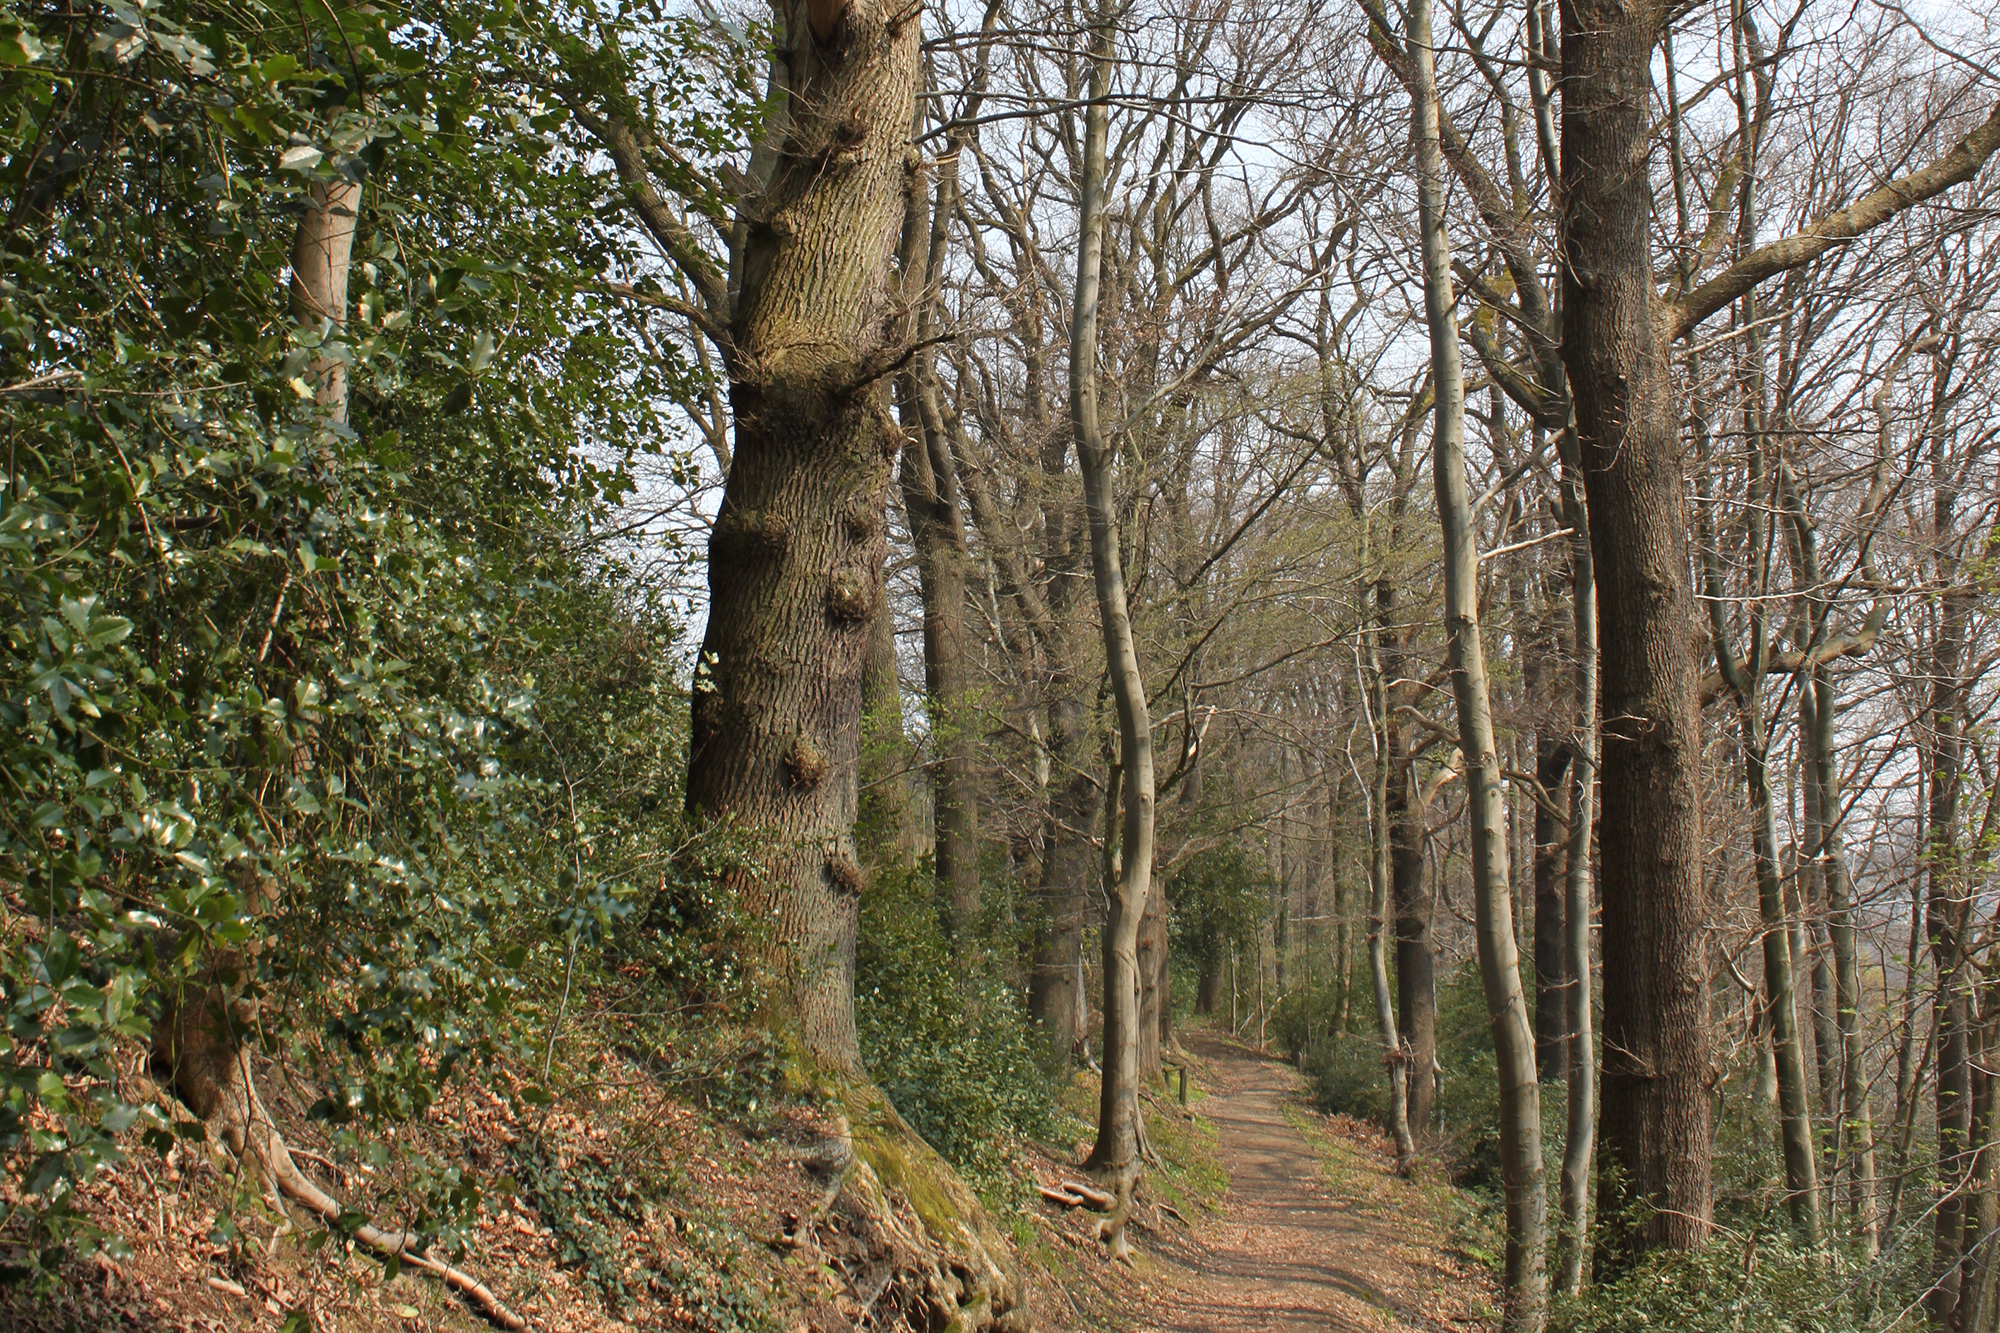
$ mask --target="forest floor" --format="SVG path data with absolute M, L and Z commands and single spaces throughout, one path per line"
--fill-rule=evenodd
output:
M 1197 1059 L 1209 1094 L 1199 1108 L 1215 1129 L 1215 1152 L 1230 1181 L 1219 1213 L 1188 1229 L 1168 1229 L 1156 1237 L 1155 1261 L 1136 1323 L 1142 1333 L 1319 1333 L 1400 1328 L 1465 1329 L 1496 1323 L 1494 1273 L 1478 1253 L 1477 1222 L 1457 1192 L 1435 1180 L 1398 1179 L 1379 1128 L 1317 1113 L 1300 1097 L 1300 1080 L 1293 1068 L 1207 1031 L 1183 1032 L 1185 1048 Z
M 1467 1197 L 1434 1176 L 1397 1179 L 1378 1127 L 1313 1111 L 1292 1067 L 1203 1030 L 1181 1035 L 1193 1074 L 1191 1105 L 1147 1094 L 1147 1132 L 1158 1155 L 1132 1222 L 1133 1265 L 1108 1262 L 1096 1237 L 1097 1215 L 1048 1203 L 1032 1187 L 1073 1178 L 1086 1150 L 1096 1081 L 1080 1074 L 1062 1094 L 1074 1137 L 1029 1148 L 1017 1194 L 988 1203 L 1014 1240 L 1035 1328 L 1050 1333 L 1249 1333 L 1476 1329 L 1497 1323 L 1489 1229 Z M 425 1146 L 406 1161 L 462 1161 L 501 1186 L 466 1235 L 468 1268 L 490 1281 L 539 1333 L 624 1333 L 663 1328 L 708 1333 L 829 1333 L 855 1326 L 832 1271 L 770 1242 L 782 1215 L 809 1212 L 819 1191 L 794 1147 L 827 1131 L 810 1107 L 788 1107 L 751 1125 L 690 1105 L 639 1068 L 611 1061 L 602 1075 L 523 1119 L 504 1085 L 465 1080 L 397 1138 Z M 71 1259 L 54 1292 L 0 1286 L 0 1329 L 25 1333 L 477 1333 L 487 1327 L 434 1283 L 323 1243 L 323 1232 L 265 1211 L 247 1186 L 189 1145 L 161 1157 L 142 1150 L 79 1190 L 79 1211 L 130 1242 L 118 1255 Z M 389 1217 L 423 1194 L 424 1180 L 403 1178 L 398 1154 L 377 1163 L 343 1150 L 274 1077 L 266 1092 L 301 1157 L 344 1197 Z

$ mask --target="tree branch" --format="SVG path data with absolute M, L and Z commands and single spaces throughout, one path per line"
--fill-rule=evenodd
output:
M 1762 246 L 1700 286 L 1668 310 L 1670 340 L 1683 339 L 1705 319 L 1748 293 L 1765 279 L 1810 262 L 1832 248 L 1876 228 L 1902 212 L 1972 178 L 2000 147 L 2000 107 L 1998 103 L 1989 117 L 1934 163 L 1891 181 L 1839 211 L 1827 214 L 1793 235 Z

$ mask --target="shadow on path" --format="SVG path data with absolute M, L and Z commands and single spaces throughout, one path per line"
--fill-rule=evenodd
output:
M 1217 1128 L 1219 1153 L 1231 1181 L 1223 1217 L 1195 1219 L 1195 1234 L 1163 1247 L 1162 1257 L 1176 1270 L 1154 1287 L 1152 1308 L 1142 1327 L 1162 1333 L 1348 1332 L 1398 1327 L 1439 1328 L 1406 1299 L 1427 1284 L 1449 1283 L 1452 1275 L 1412 1239 L 1396 1212 L 1395 1195 L 1412 1187 L 1394 1180 L 1379 1153 L 1362 1154 L 1344 1168 L 1354 1187 L 1352 1197 L 1337 1197 L 1322 1174 L 1319 1156 L 1284 1114 L 1300 1083 L 1291 1067 L 1247 1050 L 1210 1032 L 1183 1032 L 1187 1049 L 1210 1063 L 1215 1086 L 1200 1110 Z

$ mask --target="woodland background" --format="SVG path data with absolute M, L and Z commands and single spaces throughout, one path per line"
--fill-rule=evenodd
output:
M 1509 1327 L 2000 1327 L 1995 661 L 1996 40 L 1986 15 L 1954 7 L 1429 5 L 805 4 L 752 13 L 677 5 L 7 4 L 0 5 L 0 410 L 7 464 L 0 504 L 0 910 L 7 1272 L 36 1291 L 125 1239 L 90 1203 L 92 1182 L 206 1141 L 350 1243 L 469 1281 L 477 1216 L 523 1190 L 563 1190 L 537 1139 L 491 1169 L 414 1132 L 469 1085 L 502 1088 L 524 1124 L 624 1062 L 721 1125 L 819 1117 L 799 1152 L 939 1200 L 902 1251 L 884 1197 L 849 1191 L 845 1226 L 898 1254 L 892 1309 L 1021 1321 L 1004 1216 L 1021 1199 L 1023 1144 L 1057 1140 L 1079 1067 L 1104 1090 L 1090 1167 L 1108 1190 L 1113 1250 L 1149 1157 L 1141 1111 L 1189 1022 L 1211 1022 L 1295 1056 L 1326 1106 L 1380 1120 L 1409 1170 L 1433 1161 L 1504 1214 Z M 290 1159 L 303 1134 L 341 1163 L 397 1161 L 396 1234 L 336 1202 Z

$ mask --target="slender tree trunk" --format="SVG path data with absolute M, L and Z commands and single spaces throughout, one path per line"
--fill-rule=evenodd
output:
M 1841 1046 L 1841 1116 L 1849 1165 L 1850 1207 L 1868 1259 L 1872 1261 L 1880 1255 L 1878 1176 L 1867 1066 L 1867 1044 L 1861 1021 L 1861 975 L 1853 908 L 1854 888 L 1844 849 L 1843 804 L 1838 767 L 1834 762 L 1836 693 L 1829 673 L 1823 668 L 1816 671 L 1801 696 L 1811 702 L 1803 721 L 1808 750 L 1809 781 L 1817 790 L 1820 816 L 1818 849 L 1828 908 L 1828 936 L 1834 960 L 1835 1019 Z
M 1107 886 L 1107 915 L 1104 930 L 1104 1054 L 1097 1139 L 1085 1166 L 1113 1188 L 1117 1202 L 1104 1230 L 1114 1258 L 1129 1256 L 1126 1228 L 1135 1188 L 1142 1173 L 1143 1130 L 1138 1102 L 1140 1040 L 1138 934 L 1152 886 L 1155 786 L 1150 717 L 1129 612 L 1117 530 L 1112 453 L 1103 436 L 1098 413 L 1097 348 L 1103 241 L 1112 16 L 1107 6 L 1093 16 L 1090 37 L 1090 99 L 1085 111 L 1083 170 L 1080 186 L 1079 252 L 1070 349 L 1070 395 L 1072 426 L 1084 485 L 1095 590 L 1118 721 L 1122 810 L 1119 872 Z
M 1996 1192 L 1996 1165 L 2000 1165 L 1994 1134 L 2000 1079 L 1991 1074 L 1989 1059 L 1994 1050 L 1991 1013 L 1980 1015 L 1973 1028 L 1974 1055 L 1970 1062 L 1973 1107 L 1969 1191 L 1972 1198 L 1966 1212 L 1966 1228 L 1961 1247 L 1964 1255 L 1961 1303 L 1956 1315 L 1958 1328 L 1973 1333 L 1985 1328 L 1995 1272 L 1996 1226 L 2000 1226 L 2000 1192 Z M 1979 997 L 1985 1009 L 1993 998 L 1990 985 Z
M 1074 681 L 1064 675 L 1052 683 L 1048 746 L 1053 777 L 1044 834 L 1045 848 L 1041 881 L 1036 889 L 1036 936 L 1029 990 L 1029 1012 L 1042 1029 L 1054 1052 L 1064 1060 L 1080 1054 L 1088 1032 L 1088 1002 L 1082 983 L 1082 947 L 1089 885 L 1099 874 L 1094 842 L 1101 801 L 1080 761 L 1086 746 L 1084 712 L 1072 694 Z
M 1389 780 L 1387 798 L 1389 885 L 1394 918 L 1396 1003 L 1402 1045 L 1410 1064 L 1408 1079 L 1408 1113 L 1412 1131 L 1420 1134 L 1429 1126 L 1434 1104 L 1436 1052 L 1436 999 L 1434 927 L 1435 897 L 1425 872 L 1424 821 L 1414 763 L 1407 749 L 1404 726 L 1393 717 L 1385 715 Z M 1405 628 L 1396 624 L 1398 591 L 1393 583 L 1382 579 L 1376 583 L 1377 641 L 1385 681 L 1401 681 L 1408 673 Z M 1402 695 L 1398 689 L 1387 696 L 1392 703 Z
M 1496 1052 L 1503 1182 L 1506 1194 L 1507 1235 L 1505 1328 L 1523 1333 L 1540 1333 L 1546 1313 L 1546 1200 L 1535 1048 L 1524 992 L 1508 874 L 1506 813 L 1479 619 L 1478 556 L 1464 458 L 1464 391 L 1448 238 L 1444 218 L 1445 190 L 1429 0 L 1412 0 L 1408 47 L 1416 72 L 1413 118 L 1418 164 L 1425 300 L 1435 398 L 1433 421 L 1433 476 L 1442 535 L 1447 643 L 1465 772 L 1478 958 Z
M 1161 884 L 1156 880 L 1151 886 L 1142 915 L 1136 953 L 1140 990 L 1139 1017 L 1137 1031 L 1139 1077 L 1143 1085 L 1156 1086 L 1164 1071 L 1163 1056 L 1167 1018 L 1171 1007 L 1167 976 L 1168 948 L 1166 905 Z
M 1593 844 L 1597 766 L 1597 614 L 1589 529 L 1579 482 L 1580 464 L 1575 433 L 1567 428 L 1562 435 L 1562 507 L 1569 528 L 1573 634 L 1576 663 L 1576 723 L 1569 768 L 1569 816 L 1564 887 L 1568 1065 L 1565 1148 L 1561 1172 L 1562 1230 L 1558 1241 L 1557 1290 L 1570 1295 L 1581 1289 L 1589 1246 L 1591 1190 L 1596 1128 L 1596 1069 L 1592 975 Z
M 862 879 L 855 846 L 863 675 L 886 547 L 883 519 L 893 457 L 881 375 L 873 363 L 891 339 L 883 325 L 892 256 L 909 184 L 906 162 L 918 75 L 919 26 L 895 7 L 857 1 L 814 6 L 816 20 L 791 36 L 786 142 L 762 201 L 762 214 L 788 224 L 748 228 L 732 325 L 731 400 L 737 444 L 710 548 L 710 612 L 694 686 L 687 801 L 691 811 L 761 831 L 763 870 L 735 880 L 748 915 L 768 921 L 777 995 L 806 1051 L 835 1071 L 861 1074 L 852 1003 L 854 934 Z
M 1536 986 L 1535 1037 L 1538 1076 L 1544 1083 L 1566 1078 L 1569 1023 L 1563 863 L 1564 842 L 1553 814 L 1537 801 L 1533 813 L 1533 839 L 1534 955 Z M 1551 729 L 1536 738 L 1536 776 L 1544 792 L 1552 795 L 1561 787 L 1569 766 L 1568 749 Z M 1532 685 L 1527 690 L 1531 698 L 1540 698 L 1540 691 Z
M 888 609 L 885 590 L 877 586 L 877 605 L 883 608 L 871 623 L 862 679 L 863 719 L 856 838 L 861 864 L 868 871 L 892 865 L 906 867 L 915 863 L 919 840 L 907 771 L 911 757 L 903 728 L 902 701 L 892 613 Z
M 1797 1018 L 1797 989 L 1782 877 L 1778 866 L 1773 806 L 1766 761 L 1768 748 L 1754 688 L 1748 692 L 1741 717 L 1747 782 L 1753 821 L 1753 852 L 1761 918 L 1766 1003 L 1778 1084 L 1781 1140 L 1788 1201 L 1793 1221 L 1809 1245 L 1816 1247 L 1824 1240 L 1824 1215 L 1817 1176 L 1817 1152 L 1812 1129 L 1803 1043 Z
M 1950 357 L 1934 357 L 1932 408 L 1927 421 L 1932 479 L 1932 573 L 1948 590 L 1941 596 L 1930 664 L 1931 685 L 1921 734 L 1927 742 L 1930 780 L 1926 864 L 1929 939 L 1935 971 L 1937 1173 L 1939 1194 L 1935 1210 L 1934 1283 L 1925 1303 L 1934 1328 L 1961 1333 L 1966 1259 L 1964 1241 L 1971 1209 L 1971 1182 L 1975 1163 L 1972 1048 L 1976 982 L 1970 944 L 1973 904 L 1966 859 L 1959 849 L 1961 788 L 1965 761 L 1963 673 L 1969 609 L 1965 593 L 1949 587 L 1960 574 L 1956 549 L 1958 480 L 1939 421 L 1939 406 L 1948 390 Z
M 1933 654 L 1933 685 L 1929 720 L 1931 764 L 1927 861 L 1929 939 L 1936 975 L 1936 1107 L 1939 1195 L 1935 1211 L 1934 1279 L 1926 1305 L 1935 1328 L 1958 1331 L 1963 1279 L 1964 1245 L 1973 1161 L 1972 970 L 1967 941 L 1971 926 L 1971 899 L 1956 844 L 1963 750 L 1957 686 L 1964 617 L 1957 599 L 1947 593 L 1938 643 Z
M 1500 1166 L 1506 1194 L 1506 1330 L 1540 1332 L 1549 1298 L 1544 1249 L 1548 1236 L 1548 1195 L 1542 1186 L 1542 1094 L 1534 1066 L 1534 1036 L 1528 1024 L 1528 999 L 1520 982 L 1520 944 L 1514 933 L 1514 896 L 1508 884 L 1508 834 L 1484 645 L 1480 640 L 1480 555 L 1472 527 L 1472 497 L 1466 486 L 1466 393 L 1452 289 L 1452 252 L 1444 227 L 1444 153 L 1438 142 L 1438 88 L 1430 32 L 1430 0 L 1415 0 L 1410 9 L 1410 59 L 1416 68 L 1413 122 L 1418 166 L 1418 218 L 1424 239 L 1424 317 L 1430 329 L 1430 366 L 1437 397 L 1432 419 L 1432 479 L 1438 493 L 1438 523 L 1444 535 L 1444 615 L 1454 698 L 1458 704 L 1458 750 L 1466 761 L 1466 818 L 1470 824 L 1474 926 L 1500 1084 Z
M 345 329 L 352 251 L 358 222 L 362 188 L 359 183 L 338 179 L 314 184 L 308 194 L 307 210 L 297 226 L 291 258 L 292 274 L 290 301 L 294 318 L 307 326 L 320 327 L 325 321 L 332 335 Z M 330 421 L 345 422 L 348 416 L 348 372 L 345 358 L 327 356 L 316 359 L 311 367 L 315 400 Z
M 1354 931 L 1354 908 L 1348 859 L 1340 854 L 1341 846 L 1334 832 L 1339 826 L 1343 781 L 1329 769 L 1327 783 L 1328 850 L 1334 887 L 1336 1010 L 1333 1021 L 1333 1032 L 1336 1036 L 1349 1031 Z
M 1390 980 L 1388 936 L 1391 928 L 1391 851 L 1392 823 L 1388 808 L 1394 759 L 1389 750 L 1394 727 L 1387 715 L 1388 698 L 1375 641 L 1380 629 L 1371 638 L 1375 701 L 1376 758 L 1372 798 L 1370 802 L 1370 912 L 1367 942 L 1378 1031 L 1389 1079 L 1391 1131 L 1396 1147 L 1398 1173 L 1407 1175 L 1414 1167 L 1415 1148 L 1409 1117 L 1409 1054 L 1400 1032 Z
M 916 313 L 916 350 L 907 369 L 896 377 L 898 406 L 905 437 L 901 469 L 903 500 L 916 560 L 922 609 L 926 700 L 933 757 L 930 767 L 934 814 L 934 859 L 937 882 L 949 906 L 953 935 L 962 940 L 975 924 L 979 911 L 977 726 L 968 673 L 965 620 L 967 547 L 956 473 L 936 399 L 930 343 L 937 331 L 936 298 L 946 242 L 945 226 L 955 199 L 957 153 L 942 159 L 934 204 L 926 192 L 922 172 L 912 174 L 906 196 L 902 237 L 898 250 L 903 302 Z
M 1565 0 L 1562 6 L 1561 162 L 1563 358 L 1575 404 L 1597 584 L 1601 661 L 1604 1034 L 1598 1272 L 1604 1278 L 1651 1245 L 1697 1248 L 1709 1235 L 1712 1201 L 1703 857 L 1700 799 L 1701 732 L 1696 708 L 1695 615 L 1690 585 L 1677 411 L 1652 289 L 1651 55 L 1664 15 L 1657 5 L 1608 0 Z

